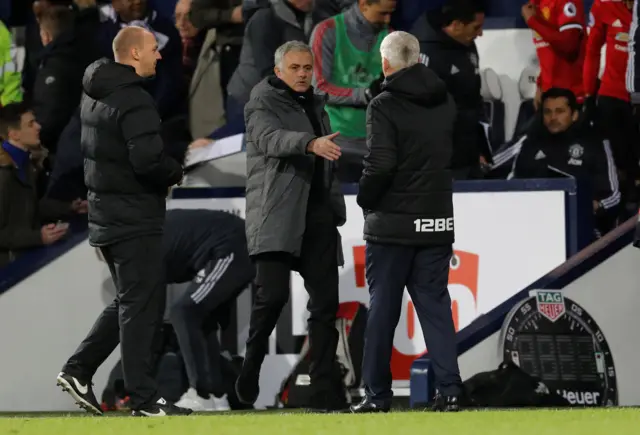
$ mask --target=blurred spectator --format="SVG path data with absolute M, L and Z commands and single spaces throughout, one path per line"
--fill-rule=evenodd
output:
M 26 23 L 25 36 L 25 56 L 22 74 L 22 86 L 27 100 L 31 100 L 32 93 L 36 75 L 39 68 L 39 60 L 41 52 L 43 49 L 38 21 L 43 14 L 49 7 L 56 6 L 65 6 L 70 7 L 74 4 L 73 0 L 36 0 L 31 2 L 32 13 L 30 14 Z
M 328 94 L 326 109 L 331 122 L 332 130 L 341 134 L 335 141 L 341 148 L 343 155 L 338 163 L 340 181 L 345 182 L 357 182 L 361 176 L 364 156 L 367 150 L 366 141 L 366 110 L 368 102 L 380 93 L 383 80 L 380 46 L 382 41 L 389 32 L 388 25 L 396 4 L 395 0 L 360 0 L 345 12 L 321 22 L 314 30 L 311 41 L 315 61 L 314 66 L 314 85 L 317 91 Z
M 533 39 L 536 47 L 540 68 L 540 74 L 538 78 L 538 85 L 539 91 L 534 102 L 537 107 L 541 93 L 551 88 L 562 88 L 572 90 L 581 104 L 583 100 L 584 94 L 581 74 L 583 66 L 586 42 L 585 33 L 585 16 L 583 0 L 532 0 L 522 6 L 522 16 L 527 24 L 533 31 Z
M 494 167 L 498 168 L 511 163 L 512 168 L 509 178 L 545 178 L 572 177 L 588 183 L 592 190 L 594 215 L 598 218 L 597 225 L 602 234 L 612 228 L 616 215 L 615 211 L 620 201 L 617 173 L 609 141 L 596 139 L 584 132 L 577 123 L 580 115 L 579 106 L 575 96 L 570 90 L 553 88 L 543 93 L 541 98 L 542 116 L 538 116 L 535 123 L 529 133 L 511 147 L 494 156 Z
M 81 136 L 81 127 L 80 122 L 79 109 L 77 109 L 61 133 L 58 141 L 55 161 L 51 169 L 48 179 L 45 196 L 54 199 L 65 201 L 69 201 L 78 198 L 87 199 L 87 191 L 84 181 L 84 172 L 83 159 L 80 146 Z
M 79 104 L 82 90 L 82 77 L 85 69 L 97 56 L 91 43 L 92 39 L 91 31 L 99 24 L 97 10 L 94 6 L 91 11 L 78 15 L 78 24 L 73 24 L 77 14 L 70 8 L 63 6 L 54 6 L 46 9 L 40 17 L 40 34 L 44 49 L 39 57 L 40 62 L 34 85 L 32 100 L 36 118 L 41 127 L 40 138 L 44 146 L 52 152 L 56 152 L 59 137 Z
M 173 19 L 175 8 L 178 1 L 176 0 L 149 0 L 150 5 L 152 9 L 156 11 L 164 18 L 169 20 Z
M 0 148 L 0 268 L 12 261 L 24 250 L 38 246 L 51 244 L 61 239 L 68 232 L 65 225 L 48 224 L 41 226 L 47 222 L 54 222 L 58 219 L 68 218 L 77 213 L 85 214 L 87 210 L 86 201 L 61 202 L 49 199 L 38 200 L 38 194 L 36 190 L 36 183 L 39 161 L 36 153 L 41 150 L 39 137 L 40 127 L 26 103 L 13 103 L 2 108 L 0 116 L 0 132 L 5 139 Z
M 23 97 L 21 86 L 21 74 L 18 69 L 17 58 L 17 50 L 10 33 L 6 26 L 0 22 L 0 78 L 2 82 L 0 86 L 0 104 L 3 106 L 13 103 L 22 101 Z
M 190 82 L 196 69 L 199 54 L 202 48 L 204 41 L 205 32 L 200 31 L 193 24 L 189 16 L 192 0 L 180 0 L 176 3 L 175 16 L 175 24 L 181 38 L 182 46 L 182 63 L 185 82 Z
M 585 93 L 585 114 L 595 125 L 603 136 L 610 140 L 613 153 L 619 172 L 623 195 L 626 203 L 627 195 L 634 196 L 636 182 L 640 181 L 639 150 L 637 127 L 625 81 L 628 59 L 628 35 L 631 27 L 633 0 L 614 2 L 597 0 L 591 10 L 583 77 Z M 600 70 L 602 46 L 606 44 L 605 66 L 598 89 L 598 75 Z
M 187 114 L 187 86 L 183 79 L 182 68 L 182 47 L 180 37 L 174 25 L 170 20 L 163 17 L 149 7 L 146 0 L 113 0 L 111 4 L 100 7 L 101 19 L 99 34 L 102 55 L 113 59 L 112 42 L 120 29 L 129 26 L 137 26 L 146 28 L 152 32 L 158 42 L 162 59 L 158 64 L 157 73 L 150 86 L 150 92 L 155 98 L 159 113 L 164 120 L 176 115 Z
M 242 8 L 242 0 L 185 0 L 193 2 L 191 6 L 190 19 L 194 26 L 199 29 L 216 29 L 216 44 L 219 54 L 220 76 L 220 85 L 222 89 L 225 105 L 227 97 L 227 87 L 230 80 L 239 63 L 244 31 Z
M 315 0 L 313 11 L 313 21 L 315 25 L 334 16 L 339 14 L 354 4 L 357 0 Z
M 447 85 L 447 89 L 455 100 L 458 111 L 454 133 L 454 145 L 452 161 L 452 169 L 455 179 L 474 179 L 483 177 L 482 167 L 491 159 L 484 131 L 479 123 L 484 120 L 483 100 L 480 92 L 481 84 L 478 53 L 475 42 L 476 38 L 482 35 L 485 16 L 482 4 L 473 0 L 448 0 L 442 8 L 425 14 L 416 24 L 413 31 L 420 41 L 423 62 L 439 76 Z
M 244 132 L 244 105 L 249 101 L 249 97 L 254 86 L 264 78 L 273 74 L 274 66 L 274 56 L 278 47 L 289 41 L 307 41 L 312 29 L 312 19 L 311 12 L 313 5 L 313 0 L 273 0 L 265 5 L 261 3 L 256 4 L 246 27 L 240 57 L 240 63 L 230 79 L 227 89 L 228 94 L 225 108 L 226 124 L 209 135 L 209 138 L 215 140 Z

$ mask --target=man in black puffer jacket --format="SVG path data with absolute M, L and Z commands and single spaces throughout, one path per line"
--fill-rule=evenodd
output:
M 168 189 L 182 179 L 182 166 L 165 154 L 160 134 L 160 118 L 152 98 L 142 87 L 145 78 L 153 75 L 160 56 L 156 39 L 148 30 L 131 26 L 120 31 L 113 42 L 115 61 L 98 60 L 86 69 L 83 81 L 84 94 L 81 105 L 81 146 L 84 159 L 85 183 L 89 191 L 89 242 L 99 248 L 108 265 L 117 290 L 116 300 L 103 311 L 89 334 L 63 368 L 57 379 L 60 386 L 72 396 L 81 407 L 95 414 L 102 414 L 91 387 L 91 378 L 120 342 L 126 391 L 130 394 L 133 415 L 148 416 L 176 415 L 190 412 L 168 403 L 157 394 L 157 386 L 151 371 L 152 347 L 154 340 L 159 338 L 166 301 L 166 280 L 163 253 L 163 233 Z
M 448 276 L 454 238 L 451 161 L 456 108 L 452 98 L 447 92 L 445 83 L 423 64 L 419 63 L 419 43 L 415 37 L 405 32 L 392 32 L 381 43 L 383 71 L 386 78 L 382 93 L 372 100 L 367 111 L 367 143 L 369 151 L 366 157 L 357 200 L 365 214 L 364 237 L 366 241 L 366 271 L 370 294 L 370 301 L 364 353 L 363 374 L 366 396 L 361 403 L 352 407 L 355 413 L 389 411 L 392 398 L 390 363 L 395 329 L 399 320 L 404 290 L 406 285 L 415 306 L 432 362 L 438 393 L 434 409 L 445 411 L 457 411 L 461 381 L 457 361 L 456 340 L 448 288 Z

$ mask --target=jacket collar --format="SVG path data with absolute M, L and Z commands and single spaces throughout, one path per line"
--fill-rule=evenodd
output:
M 272 98 L 284 104 L 291 106 L 299 106 L 299 104 L 289 92 L 283 89 L 273 86 L 272 82 L 275 78 L 275 76 L 269 76 L 256 86 L 256 92 L 264 98 Z M 314 108 L 317 112 L 321 112 L 328 98 L 328 95 L 315 93 L 315 89 L 313 87 Z

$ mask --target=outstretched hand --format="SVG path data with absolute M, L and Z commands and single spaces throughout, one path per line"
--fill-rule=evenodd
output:
M 334 133 L 321 137 L 315 139 L 310 142 L 307 148 L 308 152 L 310 152 L 327 160 L 332 161 L 338 160 L 341 155 L 340 147 L 333 142 L 333 139 L 340 135 L 339 131 Z

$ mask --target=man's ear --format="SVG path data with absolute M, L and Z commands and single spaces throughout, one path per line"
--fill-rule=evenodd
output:
M 19 140 L 20 132 L 19 130 L 11 128 L 9 128 L 7 132 L 7 139 L 11 141 L 17 141 Z
M 140 54 L 138 48 L 133 48 L 132 47 L 131 52 L 132 59 L 137 60 L 141 59 L 140 58 Z
M 577 108 L 576 110 L 574 110 L 572 115 L 572 119 L 575 123 L 579 118 L 580 114 L 580 112 Z
M 277 66 L 274 67 L 274 72 L 277 77 L 280 78 L 280 74 L 281 72 L 279 67 Z

